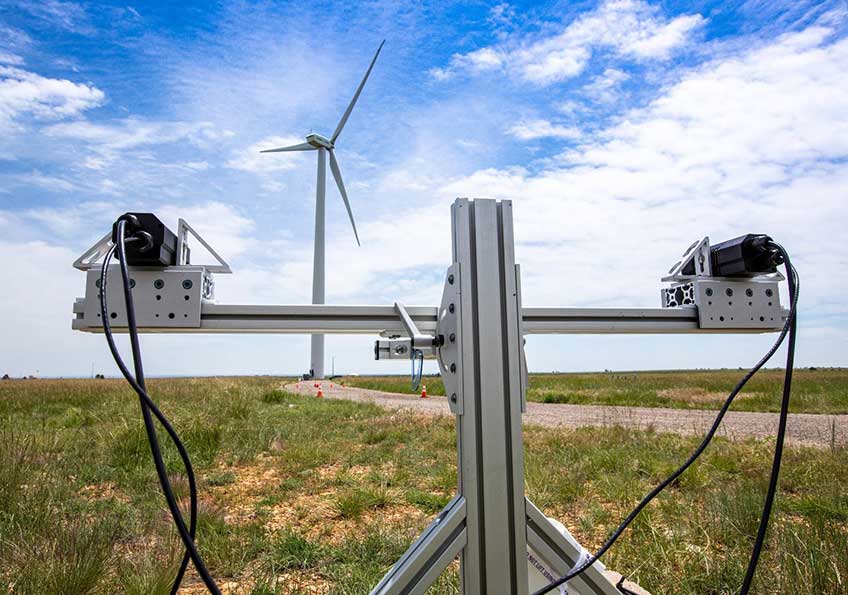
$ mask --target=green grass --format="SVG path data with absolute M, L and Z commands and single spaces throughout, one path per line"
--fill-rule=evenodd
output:
M 150 380 L 151 393 L 184 437 L 195 461 L 201 495 L 198 545 L 218 581 L 235 581 L 251 593 L 366 593 L 452 495 L 456 481 L 454 426 L 449 418 L 423 418 L 345 401 L 298 396 L 279 390 L 284 380 L 271 377 Z M 134 394 L 119 381 L 41 381 L 0 382 L 0 583 L 13 593 L 167 593 L 181 553 L 154 474 Z M 718 440 L 698 463 L 641 516 L 604 560 L 613 568 L 630 574 L 655 594 L 720 594 L 738 591 L 766 484 L 772 442 Z M 527 493 L 539 507 L 566 524 L 589 549 L 596 547 L 632 505 L 690 452 L 697 438 L 606 428 L 557 431 L 528 426 L 525 432 Z M 755 586 L 755 593 L 848 593 L 848 496 L 843 485 L 848 473 L 848 450 L 789 448 L 786 453 L 776 513 Z M 166 444 L 166 460 L 178 494 L 184 499 L 188 489 L 174 448 Z M 458 581 L 454 565 L 431 593 L 457 593 Z M 439 386 L 428 379 L 428 392 Z
M 551 403 L 703 409 L 717 410 L 733 387 L 744 374 L 746 370 L 687 370 L 681 371 L 619 372 L 550 374 L 531 374 L 527 397 L 529 401 Z M 848 414 L 848 368 L 809 368 L 796 370 L 793 379 L 792 413 Z M 749 383 L 734 403 L 734 411 L 779 412 L 783 370 L 761 370 Z M 343 378 L 346 384 L 359 387 L 398 393 L 411 393 L 408 376 L 356 376 Z M 444 387 L 439 377 L 425 377 L 422 381 L 430 395 L 444 395 Z

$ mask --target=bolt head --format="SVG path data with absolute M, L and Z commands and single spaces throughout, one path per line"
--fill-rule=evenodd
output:
M 451 363 L 450 366 L 450 371 L 451 373 L 455 373 L 456 371 L 456 365 L 455 363 Z
M 448 308 L 448 309 L 450 313 L 454 313 L 455 309 L 455 307 L 453 303 L 451 303 Z
M 456 337 L 455 333 L 451 333 L 449 336 L 449 340 L 452 344 L 453 343 L 456 341 Z
M 452 285 L 454 282 L 454 276 L 453 274 L 449 274 L 448 277 L 448 283 Z
M 456 403 L 457 401 L 457 397 L 456 393 L 452 393 L 450 397 L 450 399 L 452 403 Z
M 191 280 L 187 279 L 182 282 L 182 287 L 186 290 L 192 289 L 193 283 Z
M 162 289 L 164 286 L 164 281 L 161 279 L 156 279 L 154 282 L 154 287 L 157 289 Z

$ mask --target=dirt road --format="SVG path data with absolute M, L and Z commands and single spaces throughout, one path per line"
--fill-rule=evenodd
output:
M 621 426 L 690 435 L 704 435 L 716 415 L 716 411 L 654 408 L 559 404 L 528 403 L 528 410 L 524 417 L 524 423 L 546 427 Z M 325 397 L 373 403 L 388 409 L 407 410 L 429 415 L 451 415 L 445 396 L 422 399 L 414 395 L 406 395 L 345 386 L 325 381 L 320 383 Z M 787 442 L 791 444 L 817 447 L 848 446 L 848 415 L 790 414 L 787 430 Z M 742 440 L 749 437 L 762 438 L 774 435 L 777 427 L 777 413 L 731 412 L 726 415 L 718 434 L 732 440 Z M 302 382 L 285 385 L 287 390 L 303 394 L 315 395 L 318 391 L 313 382 Z

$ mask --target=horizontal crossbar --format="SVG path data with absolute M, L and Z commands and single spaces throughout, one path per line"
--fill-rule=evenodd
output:
M 263 333 L 294 334 L 378 334 L 384 332 L 397 333 L 400 337 L 406 334 L 404 327 L 393 306 L 353 305 L 227 305 L 208 302 L 201 306 L 200 327 L 139 328 L 140 332 L 153 333 L 219 333 L 240 334 Z M 697 307 L 662 308 L 523 308 L 523 333 L 528 334 L 626 334 L 753 333 L 773 332 L 780 328 L 752 329 L 699 329 Z M 433 333 L 436 327 L 437 310 L 436 306 L 410 306 L 406 309 L 420 332 Z M 89 321 L 84 319 L 85 301 L 79 298 L 74 305 L 73 329 L 82 331 L 102 332 L 99 321 Z M 115 332 L 126 332 L 125 327 L 115 326 Z

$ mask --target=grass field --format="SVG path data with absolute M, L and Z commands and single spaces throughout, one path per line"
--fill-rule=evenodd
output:
M 744 374 L 745 370 L 693 370 L 685 371 L 627 372 L 550 374 L 531 374 L 528 395 L 530 401 L 554 403 L 705 409 L 718 409 L 736 383 Z M 828 368 L 824 369 L 797 369 L 794 374 L 791 412 L 798 413 L 819 413 L 848 414 L 848 368 Z M 746 386 L 745 391 L 734 401 L 733 410 L 740 411 L 779 412 L 783 370 L 761 370 Z M 344 378 L 345 384 L 390 392 L 409 393 L 410 389 L 409 376 L 358 376 Z M 422 380 L 430 394 L 444 395 L 444 387 L 439 377 L 426 377 Z
M 150 380 L 151 391 L 183 436 L 197 468 L 202 496 L 198 544 L 217 580 L 244 593 L 366 593 L 452 494 L 455 484 L 455 440 L 452 420 L 440 417 L 423 418 L 356 403 L 296 396 L 279 390 L 283 380 L 271 378 Z M 0 588 L 15 593 L 167 593 L 181 550 L 170 525 L 152 466 L 134 394 L 119 380 L 33 380 L 0 382 Z M 770 442 L 731 443 L 719 439 L 700 462 L 648 509 L 605 559 L 610 567 L 629 574 L 655 594 L 735 594 L 740 583 L 761 504 L 772 447 Z M 549 514 L 562 520 L 588 548 L 596 547 L 638 498 L 677 465 L 695 445 L 696 439 L 611 428 L 558 431 L 526 429 L 527 492 Z M 788 449 L 775 516 L 754 593 L 848 593 L 848 450 Z M 176 486 L 185 494 L 186 487 L 174 448 L 165 453 Z M 431 592 L 454 593 L 458 586 L 454 567 Z M 534 395 L 546 389 L 536 381 Z

